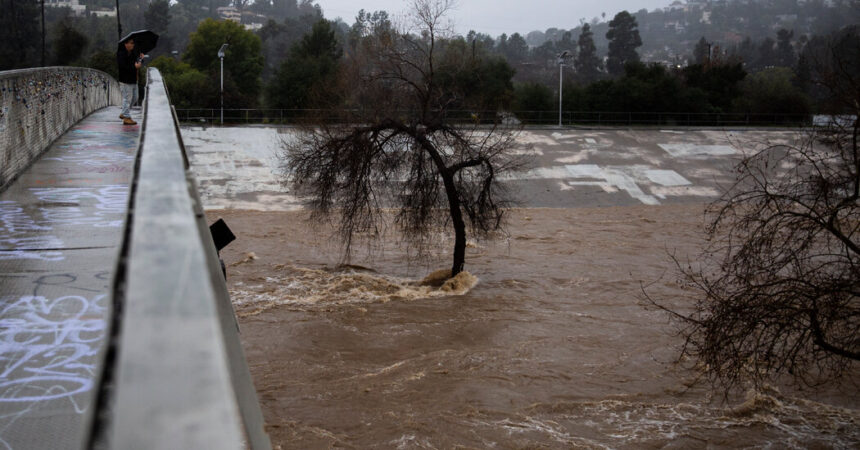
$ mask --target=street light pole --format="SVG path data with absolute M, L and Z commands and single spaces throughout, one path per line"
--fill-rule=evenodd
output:
M 559 127 L 562 127 L 562 101 L 563 97 L 562 95 L 563 85 L 562 81 L 563 75 L 563 62 L 560 62 L 559 67 L 559 123 Z
M 120 17 L 119 0 L 115 0 L 116 13 L 117 21 L 118 39 L 122 39 L 122 29 Z
M 559 73 L 559 124 L 558 122 L 559 128 L 563 126 L 562 118 L 563 84 L 563 69 L 565 58 L 569 55 L 569 51 L 565 51 L 558 55 Z
M 223 82 L 224 58 L 226 49 L 228 46 L 227 42 L 220 47 L 218 52 L 218 56 L 220 59 L 221 68 L 220 77 L 220 92 L 221 112 L 221 117 L 220 115 L 221 122 L 222 127 L 223 125 L 223 89 L 224 91 Z

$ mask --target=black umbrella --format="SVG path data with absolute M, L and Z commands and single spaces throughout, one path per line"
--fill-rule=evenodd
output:
M 135 44 L 135 49 L 144 54 L 148 53 L 156 46 L 159 36 L 154 32 L 147 30 L 140 30 L 129 33 L 118 42 L 121 44 L 132 38 Z

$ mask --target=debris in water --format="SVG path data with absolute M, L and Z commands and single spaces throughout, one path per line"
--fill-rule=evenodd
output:
M 428 274 L 419 284 L 421 286 L 432 286 L 437 287 L 443 284 L 450 278 L 451 270 L 447 269 L 439 269 Z
M 239 265 L 255 260 L 259 259 L 258 258 L 254 252 L 250 252 L 246 253 L 243 259 L 234 263 L 230 264 L 230 267 L 238 266 Z

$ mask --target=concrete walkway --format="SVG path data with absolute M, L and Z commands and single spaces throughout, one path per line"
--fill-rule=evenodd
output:
M 120 108 L 108 107 L 90 115 L 70 129 L 0 197 L 0 448 L 28 448 L 77 449 L 82 447 L 90 425 L 111 312 L 110 289 L 124 222 L 140 126 L 123 126 L 118 118 Z M 140 122 L 140 110 L 131 113 Z

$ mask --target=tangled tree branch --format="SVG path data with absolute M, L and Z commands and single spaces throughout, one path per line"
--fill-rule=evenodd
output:
M 709 208 L 708 244 L 696 265 L 674 260 L 683 281 L 694 291 L 692 313 L 683 314 L 665 306 L 663 301 L 644 295 L 651 304 L 672 313 L 686 341 L 681 352 L 706 367 L 711 380 L 730 389 L 749 380 L 757 384 L 781 374 L 789 374 L 798 382 L 813 384 L 836 380 L 847 371 L 855 370 L 860 359 L 860 150 L 858 144 L 860 90 L 838 75 L 859 70 L 860 40 L 855 34 L 853 52 L 839 54 L 843 59 L 824 66 L 818 80 L 842 91 L 854 108 L 838 110 L 827 126 L 810 129 L 792 145 L 772 145 L 748 155 L 739 163 L 736 183 Z M 838 67 L 838 74 L 827 68 Z

